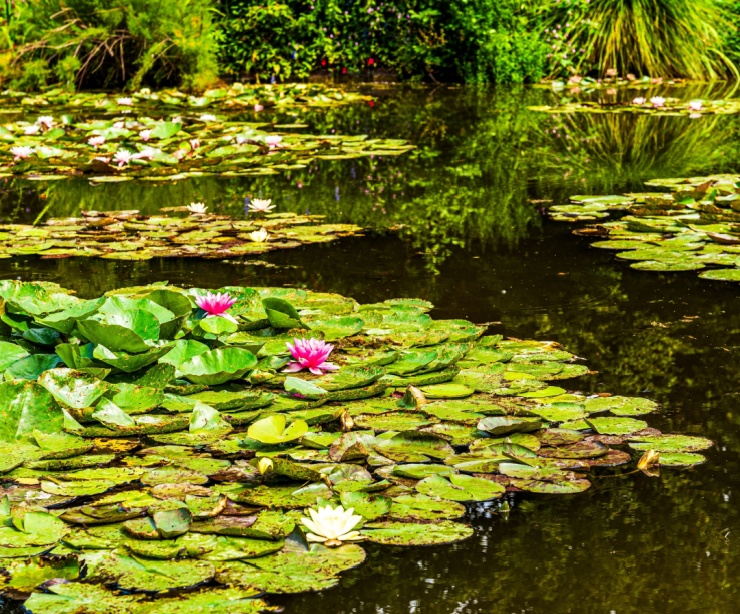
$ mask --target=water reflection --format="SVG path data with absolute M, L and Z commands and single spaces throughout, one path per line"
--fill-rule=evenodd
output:
M 740 514 L 736 499 L 740 470 L 740 295 L 737 285 L 703 281 L 692 274 L 659 274 L 636 271 L 571 234 L 569 226 L 545 222 L 529 200 L 562 198 L 575 192 L 603 192 L 639 189 L 643 178 L 736 170 L 737 119 L 730 117 L 700 119 L 589 115 L 556 118 L 527 111 L 526 107 L 564 95 L 538 90 L 495 92 L 414 89 L 383 98 L 376 106 L 301 115 L 316 132 L 338 130 L 414 139 L 420 148 L 407 157 L 320 163 L 296 174 L 237 180 L 200 179 L 165 185 L 111 184 L 91 188 L 82 180 L 54 184 L 6 183 L 2 198 L 3 217 L 31 221 L 49 204 L 54 215 L 75 215 L 80 209 L 137 208 L 152 212 L 165 205 L 204 200 L 219 210 L 242 216 L 244 196 L 270 196 L 281 210 L 308 211 L 379 228 L 371 236 L 268 254 L 258 262 L 228 263 L 192 259 L 119 262 L 86 259 L 48 260 L 24 258 L 0 260 L 0 278 L 51 279 L 91 297 L 114 287 L 166 280 L 179 285 L 290 285 L 346 294 L 366 303 L 403 295 L 429 299 L 438 306 L 433 317 L 492 322 L 491 331 L 524 338 L 555 339 L 583 358 L 597 373 L 577 381 L 584 390 L 648 396 L 662 405 L 649 422 L 663 430 L 703 435 L 718 441 L 707 465 L 684 471 L 664 471 L 658 480 L 639 475 L 597 478 L 593 489 L 576 497 L 516 497 L 507 522 L 490 507 L 474 508 L 475 537 L 452 547 L 406 549 L 368 546 L 369 562 L 344 577 L 339 587 L 325 593 L 279 598 L 289 612 L 476 614 L 523 612 L 735 612 L 740 606 L 739 566 Z M 401 223 L 400 238 L 381 231 Z
M 698 119 L 625 114 L 544 114 L 527 110 L 527 106 L 555 102 L 573 95 L 540 89 L 494 90 L 444 88 L 379 91 L 380 101 L 373 107 L 362 105 L 319 112 L 310 109 L 273 116 L 277 122 L 300 121 L 316 134 L 337 132 L 409 139 L 419 147 L 410 154 L 310 164 L 306 169 L 271 176 L 230 179 L 199 177 L 174 183 L 128 182 L 91 186 L 84 178 L 59 182 L 33 182 L 9 179 L 0 187 L 0 211 L 5 220 L 32 222 L 43 212 L 44 216 L 78 215 L 81 209 L 138 209 L 152 214 L 165 205 L 180 205 L 195 201 L 208 203 L 213 210 L 244 217 L 244 197 L 271 197 L 280 211 L 308 212 L 325 215 L 332 221 L 356 223 L 378 229 L 395 228 L 411 247 L 423 255 L 428 270 L 435 272 L 455 247 L 517 247 L 525 238 L 538 235 L 542 218 L 530 201 L 561 201 L 576 192 L 607 193 L 621 188 L 639 190 L 645 178 L 723 171 L 732 167 L 736 151 L 737 117 L 706 116 Z M 693 98 L 714 93 L 685 87 L 663 92 Z M 584 97 L 605 97 L 604 91 Z

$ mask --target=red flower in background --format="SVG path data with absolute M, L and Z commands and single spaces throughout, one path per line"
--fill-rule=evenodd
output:
M 373 58 L 369 58 L 368 61 L 368 65 L 371 66 L 375 64 L 375 62 Z
M 326 60 L 321 60 L 321 66 L 326 66 L 327 63 Z

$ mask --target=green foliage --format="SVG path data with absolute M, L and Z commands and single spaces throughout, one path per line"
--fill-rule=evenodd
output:
M 388 69 L 409 80 L 429 79 L 473 83 L 538 81 L 546 71 L 546 47 L 539 36 L 535 12 L 513 0 L 467 0 L 449 3 L 438 0 L 401 0 L 390 3 L 369 0 L 360 7 L 342 0 L 288 0 L 283 3 L 272 2 L 264 6 L 255 0 L 223 0 L 219 35 L 221 63 L 228 74 L 239 76 L 245 75 L 260 80 L 305 79 L 312 71 L 323 68 L 339 74 Z
M 734 29 L 723 0 L 552 0 L 543 10 L 549 44 L 552 50 L 552 74 L 581 74 L 593 70 L 608 77 L 610 68 L 622 75 L 630 73 L 660 77 L 682 77 L 694 79 L 713 79 L 738 72 L 733 63 L 723 52 L 723 34 Z
M 157 2 L 142 0 L 40 0 L 36 2 L 16 3 L 6 29 L 7 34 L 0 45 L 5 61 L 0 71 L 0 78 L 17 88 L 36 89 L 55 83 L 68 87 L 126 87 L 136 89 L 143 85 L 180 85 L 187 88 L 203 89 L 216 80 L 215 40 L 210 0 L 161 0 Z

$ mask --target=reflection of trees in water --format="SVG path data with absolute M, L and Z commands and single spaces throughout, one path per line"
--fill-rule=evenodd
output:
M 351 222 L 380 229 L 398 227 L 414 251 L 424 255 L 428 270 L 435 271 L 455 248 L 480 244 L 494 248 L 513 248 L 540 228 L 540 218 L 530 198 L 563 199 L 576 192 L 602 193 L 640 188 L 647 178 L 723 170 L 732 166 L 738 122 L 734 117 L 704 117 L 697 119 L 627 114 L 590 114 L 552 115 L 528 111 L 526 107 L 563 96 L 543 89 L 410 89 L 380 91 L 377 106 L 357 105 L 323 111 L 312 109 L 279 113 L 275 121 L 307 123 L 306 131 L 318 134 L 343 133 L 409 139 L 419 147 L 406 155 L 311 163 L 307 168 L 270 176 L 232 178 L 198 177 L 174 183 L 137 182 L 109 183 L 92 187 L 83 179 L 46 183 L 15 181 L 0 197 L 4 217 L 32 221 L 47 204 L 51 215 L 78 215 L 81 209 L 135 208 L 152 214 L 162 207 L 204 200 L 213 210 L 243 217 L 244 196 L 269 197 L 280 209 L 328 215 L 330 221 Z M 707 91 L 686 87 L 675 90 L 681 97 L 706 97 Z M 34 199 L 27 190 L 47 191 L 46 199 Z

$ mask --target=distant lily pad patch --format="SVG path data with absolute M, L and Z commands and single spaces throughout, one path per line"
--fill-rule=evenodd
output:
M 285 169 L 302 168 L 313 159 L 346 159 L 375 155 L 399 155 L 414 147 L 400 139 L 372 139 L 364 135 L 312 135 L 301 132 L 306 126 L 273 124 L 260 118 L 262 109 L 308 106 L 333 106 L 371 100 L 369 96 L 312 84 L 249 86 L 235 84 L 230 87 L 210 90 L 197 97 L 173 91 L 152 92 L 143 90 L 126 97 L 87 93 L 72 94 L 56 90 L 35 96 L 6 90 L 0 98 L 0 106 L 7 117 L 19 117 L 0 126 L 0 172 L 35 179 L 59 180 L 69 176 L 87 176 L 99 183 L 132 180 L 178 180 L 186 177 L 217 174 L 227 176 L 275 174 Z M 252 117 L 245 117 L 245 111 L 251 111 Z
M 186 207 L 173 209 L 186 214 L 178 216 L 165 213 L 155 216 L 145 216 L 136 211 L 87 211 L 77 218 L 52 218 L 38 226 L 27 226 L 16 224 L 0 224 L 0 232 L 4 238 L 0 245 L 0 257 L 23 255 L 36 255 L 44 259 L 58 259 L 72 257 L 95 257 L 110 260 L 149 260 L 153 258 L 203 258 L 234 259 L 254 256 L 275 250 L 295 248 L 305 244 L 330 242 L 339 237 L 357 236 L 363 229 L 353 224 L 324 224 L 322 215 L 297 215 L 292 213 L 272 214 L 249 220 L 237 220 L 227 216 L 203 214 L 189 215 Z M 336 338 L 343 333 L 342 325 L 331 320 L 326 322 L 327 332 Z
M 503 496 L 575 495 L 590 488 L 593 475 L 635 462 L 645 451 L 663 458 L 662 466 L 689 467 L 705 461 L 700 452 L 713 444 L 702 437 L 663 434 L 636 417 L 658 409 L 650 399 L 582 395 L 548 383 L 586 374 L 575 356 L 549 341 L 505 340 L 468 321 L 431 319 L 431 303 L 401 298 L 365 306 L 340 295 L 287 288 L 223 287 L 216 296 L 198 288 L 183 289 L 163 283 L 115 290 L 87 301 L 55 284 L 0 281 L 0 478 L 0 594 L 22 600 L 32 613 L 101 612 L 174 612 L 253 613 L 274 611 L 263 596 L 321 590 L 338 585 L 340 574 L 365 561 L 363 541 L 392 546 L 438 546 L 468 539 L 476 531 L 466 519 L 466 504 L 485 503 L 494 512 Z M 327 528 L 317 511 L 342 505 L 344 517 Z
M 593 247 L 615 250 L 617 259 L 630 261 L 631 269 L 642 271 L 667 272 L 700 271 L 699 277 L 703 279 L 731 282 L 740 282 L 740 176 L 724 174 L 698 177 L 658 179 L 647 182 L 650 187 L 668 189 L 668 192 L 649 192 L 615 197 L 571 196 L 572 204 L 552 207 L 549 214 L 555 221 L 582 222 L 593 221 L 593 208 L 597 206 L 602 213 L 627 212 L 620 219 L 600 221 L 598 226 L 589 226 L 576 230 L 576 234 L 598 238 Z

